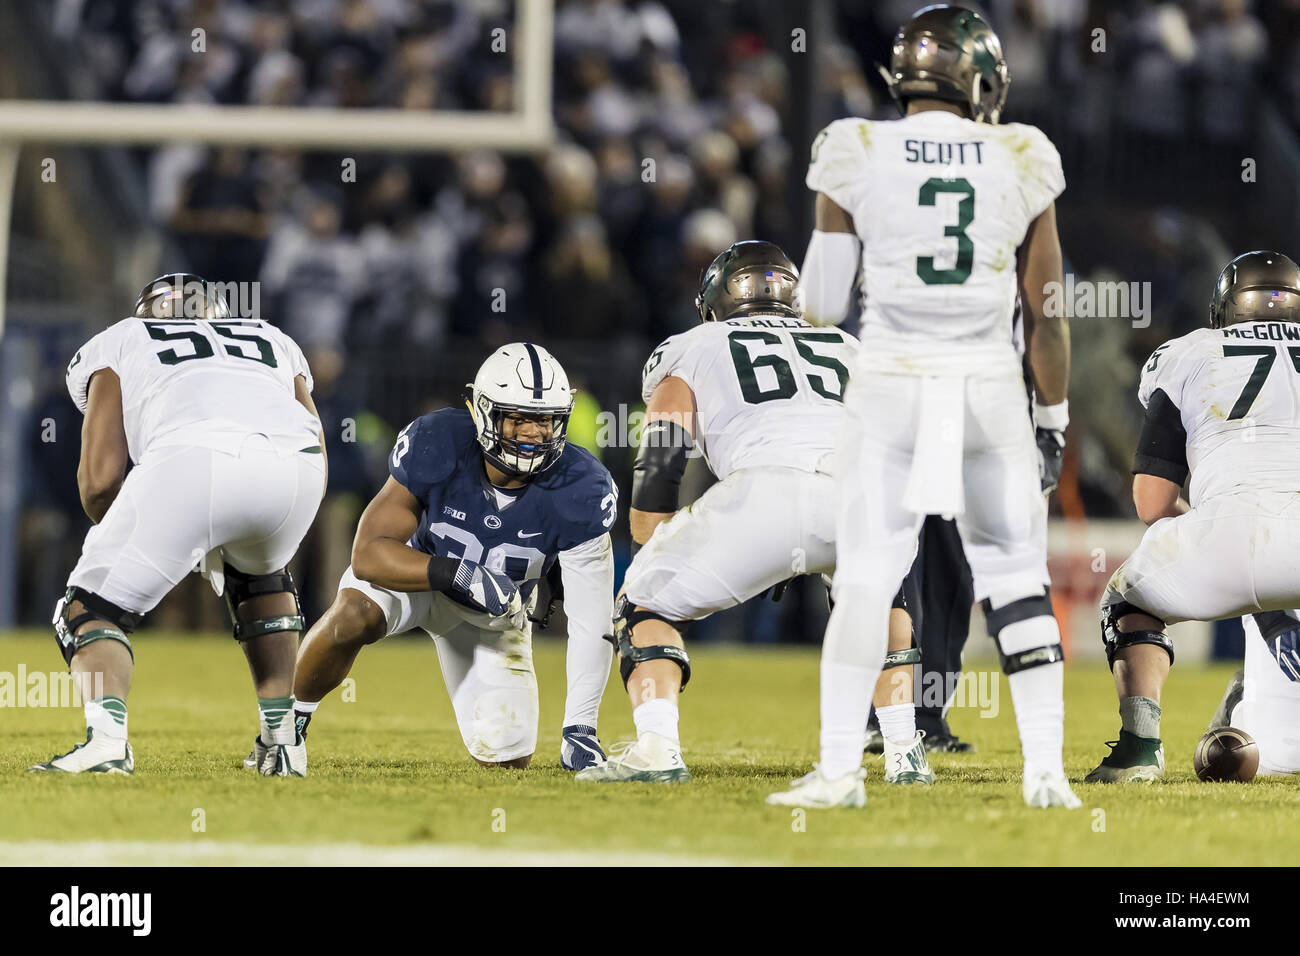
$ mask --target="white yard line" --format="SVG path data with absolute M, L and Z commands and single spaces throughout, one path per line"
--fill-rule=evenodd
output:
M 116 841 L 77 842 L 43 841 L 0 842 L 0 866 L 240 866 L 257 865 L 398 867 L 483 866 L 723 866 L 754 865 L 755 861 L 679 854 L 585 850 L 522 850 L 464 845 L 382 846 L 348 843 L 310 845 L 226 843 L 197 838 L 188 842 Z

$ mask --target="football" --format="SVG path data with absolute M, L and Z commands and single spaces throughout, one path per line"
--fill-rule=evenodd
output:
M 1257 743 L 1249 734 L 1235 728 L 1228 727 L 1212 730 L 1204 735 L 1198 744 L 1194 756 L 1194 768 L 1198 778 L 1206 782 L 1223 782 L 1227 781 L 1248 782 L 1256 775 L 1259 763 L 1259 751 Z

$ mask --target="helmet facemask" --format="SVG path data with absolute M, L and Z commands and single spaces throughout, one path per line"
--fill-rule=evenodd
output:
M 573 405 L 571 396 L 567 407 L 540 408 L 498 403 L 474 388 L 470 409 L 478 430 L 478 439 L 486 459 L 507 475 L 518 478 L 530 477 L 540 473 L 557 461 L 563 452 L 567 439 L 567 428 Z M 521 416 L 527 419 L 543 418 L 540 440 L 530 441 L 517 438 L 519 430 L 532 432 L 538 429 L 522 422 L 506 422 L 513 416 Z

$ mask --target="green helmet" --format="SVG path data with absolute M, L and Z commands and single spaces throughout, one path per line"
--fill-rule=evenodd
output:
M 797 316 L 798 312 L 794 307 L 794 297 L 799 271 L 778 245 L 764 241 L 740 241 L 733 244 L 716 257 L 703 274 L 695 301 L 702 322 L 719 321 L 752 312 L 776 313 Z
M 958 103 L 972 120 L 998 123 L 1011 80 L 998 36 L 978 13 L 960 6 L 932 5 L 920 10 L 896 33 L 888 71 L 881 71 L 901 112 L 906 112 L 907 101 L 912 98 L 931 98 Z
M 1277 252 L 1258 250 L 1235 257 L 1220 273 L 1209 306 L 1211 328 L 1217 329 L 1241 322 L 1272 320 L 1300 323 L 1300 267 L 1287 256 Z

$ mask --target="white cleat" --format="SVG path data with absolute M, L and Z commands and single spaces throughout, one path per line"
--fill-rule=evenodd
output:
M 296 743 L 292 745 L 274 744 L 267 746 L 258 769 L 260 774 L 264 776 L 291 777 L 307 777 L 307 754 L 304 737 L 299 736 Z
M 132 775 L 134 770 L 134 757 L 132 748 L 125 738 L 116 738 L 95 735 L 93 729 L 88 728 L 86 740 L 76 745 L 68 752 L 28 768 L 28 772 L 97 773 L 124 775 Z
M 245 769 L 250 769 L 259 770 L 268 750 L 267 746 L 262 743 L 259 735 L 255 737 L 253 748 L 249 755 L 244 758 L 242 764 Z
M 1027 805 L 1040 808 L 1061 807 L 1072 809 L 1081 807 L 1081 801 L 1072 791 L 1066 776 L 1045 772 L 1025 777 L 1023 783 L 1023 795 Z
M 575 777 L 577 781 L 606 783 L 621 782 L 686 783 L 692 779 L 681 755 L 680 747 L 661 735 L 647 731 L 635 743 L 621 742 L 614 745 L 607 760 L 578 772 Z
M 929 785 L 935 782 L 935 775 L 928 763 L 925 747 L 923 743 L 924 731 L 918 731 L 911 740 L 897 745 L 885 738 L 884 743 L 884 757 L 886 765 L 884 780 L 887 784 L 906 785 Z
M 867 803 L 864 784 L 865 770 L 860 768 L 832 781 L 823 776 L 819 766 L 811 772 L 792 782 L 791 790 L 769 794 L 766 799 L 766 804 L 773 805 L 825 809 L 841 807 L 862 808 Z

